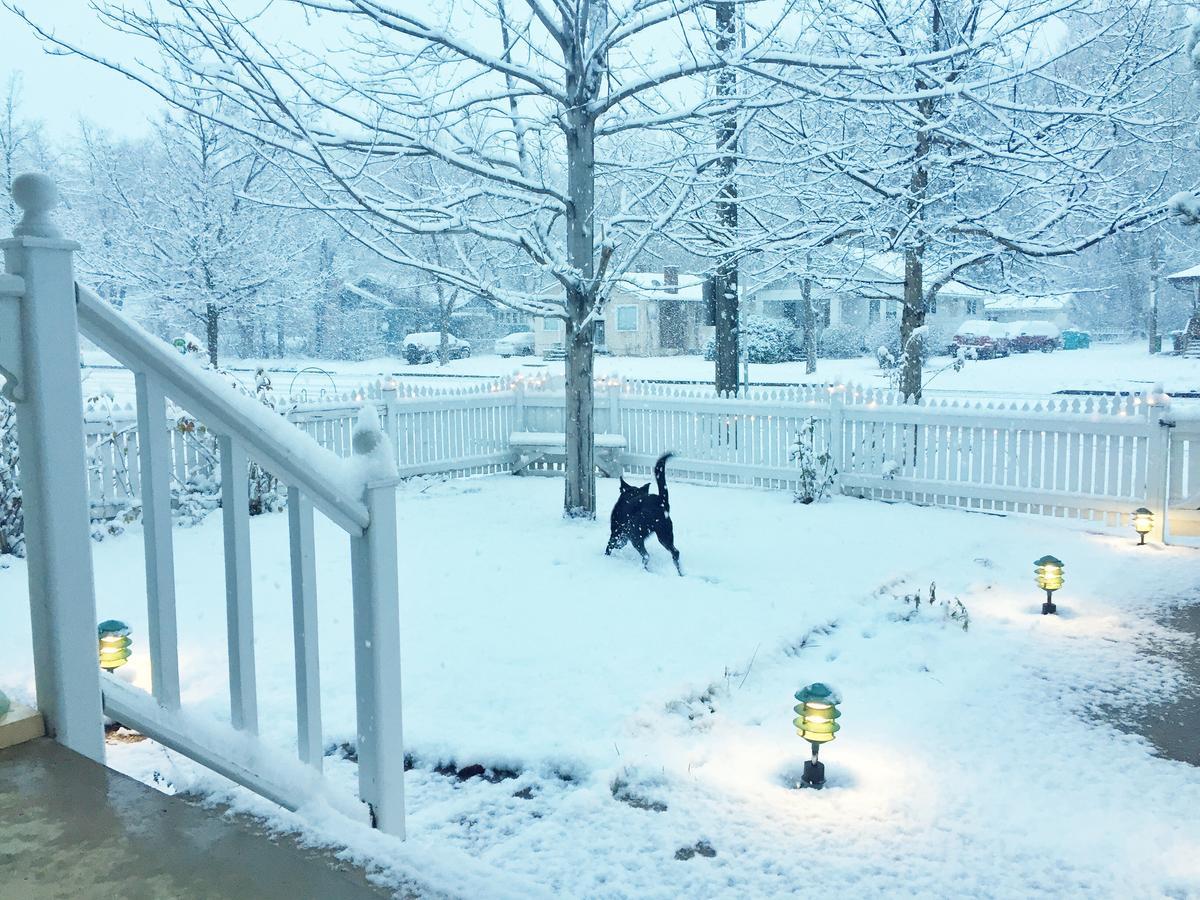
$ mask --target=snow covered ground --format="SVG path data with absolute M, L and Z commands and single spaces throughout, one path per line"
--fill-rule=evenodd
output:
M 1151 641 L 1171 638 L 1154 620 L 1173 604 L 1195 601 L 1200 554 L 1179 548 L 1135 547 L 1132 535 L 1056 520 L 986 515 L 846 499 L 805 507 L 781 492 L 671 484 L 672 508 L 686 576 L 680 579 L 656 544 L 647 574 L 632 551 L 605 558 L 606 524 L 562 521 L 560 480 L 499 477 L 406 484 L 399 493 L 406 741 L 416 765 L 407 777 L 410 839 L 406 845 L 322 809 L 287 815 L 150 742 L 111 746 L 111 762 L 138 777 L 233 803 L 375 867 L 383 881 L 471 897 L 1047 896 L 1192 896 L 1200 894 L 1200 770 L 1154 757 L 1148 742 L 1121 729 L 1173 690 L 1180 676 L 1171 663 L 1144 653 Z M 196 527 L 175 532 L 185 705 L 202 713 L 228 715 L 219 516 Z M 264 739 L 289 753 L 294 736 L 290 608 L 285 516 L 252 519 L 260 710 Z M 328 746 L 353 743 L 353 713 L 347 542 L 332 526 L 318 523 L 323 705 Z M 147 684 L 140 534 L 128 533 L 95 545 L 99 617 L 123 617 L 134 627 L 136 679 Z M 793 691 L 816 679 L 836 684 L 844 696 L 842 732 L 822 753 L 830 783 L 822 793 L 793 787 L 808 749 L 791 728 Z M 0 683 L 18 695 L 32 692 L 24 564 L 17 561 L 0 572 L 9 650 L 0 661 Z M 1067 562 L 1058 617 L 1041 617 L 1031 561 L 1048 552 Z M 354 793 L 354 764 L 337 749 L 325 760 L 328 778 L 349 797 Z M 477 763 L 516 777 L 457 779 L 454 770 Z M 966 607 L 970 627 L 946 614 L 956 599 Z M 616 482 L 600 482 L 602 508 L 615 500 Z M 903 596 L 919 592 L 927 599 L 918 608 Z
M 1086 350 L 1020 354 L 1002 359 L 971 361 L 959 372 L 947 369 L 948 357 L 933 358 L 926 374 L 929 390 L 965 395 L 984 393 L 1010 396 L 1041 395 L 1062 390 L 1144 391 L 1161 381 L 1169 392 L 1200 391 L 1200 359 L 1185 359 L 1171 355 L 1149 355 L 1143 343 L 1122 344 L 1098 344 Z M 519 371 L 562 375 L 563 362 L 544 362 L 539 358 L 503 358 L 496 356 L 478 356 L 441 366 L 431 365 L 412 366 L 399 359 L 376 359 L 363 361 L 263 360 L 230 361 L 228 365 L 247 369 L 246 377 L 251 378 L 254 366 L 262 365 L 274 371 L 274 388 L 284 396 L 304 394 L 311 399 L 318 399 L 322 393 L 351 391 L 365 382 L 389 375 L 433 386 L 463 386 L 474 381 L 463 376 L 497 377 Z M 803 362 L 750 365 L 751 383 L 850 381 L 872 386 L 886 386 L 887 376 L 870 357 L 846 360 L 819 360 L 816 375 L 805 375 Z M 595 363 L 598 375 L 711 382 L 713 364 L 698 356 L 644 358 L 600 356 Z M 85 392 L 113 391 L 124 401 L 133 399 L 132 377 L 126 372 L 100 368 L 85 370 Z M 104 355 L 89 351 L 84 358 L 90 363 L 104 363 Z

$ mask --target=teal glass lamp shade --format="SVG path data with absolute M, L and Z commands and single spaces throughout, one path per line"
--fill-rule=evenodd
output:
M 842 699 L 837 691 L 825 684 L 820 682 L 811 684 L 796 692 L 795 697 L 800 702 L 793 708 L 797 716 L 793 721 L 799 736 L 815 744 L 832 741 L 840 729 L 840 724 L 836 721 L 842 715 L 838 707 Z
M 1035 561 L 1035 571 L 1038 587 L 1051 593 L 1063 586 L 1063 577 L 1064 563 L 1055 557 L 1048 555 Z
M 118 620 L 106 620 L 98 626 L 100 666 L 107 671 L 112 671 L 126 664 L 128 659 L 131 654 L 130 647 L 132 643 L 129 626 Z

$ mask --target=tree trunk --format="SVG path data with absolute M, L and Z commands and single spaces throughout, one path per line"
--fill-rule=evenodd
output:
M 902 396 L 913 401 L 919 400 L 922 392 L 923 368 L 927 340 L 924 335 L 914 338 L 914 334 L 925 325 L 926 305 L 923 266 L 926 243 L 926 209 L 929 179 L 927 162 L 933 144 L 929 127 L 918 127 L 916 136 L 907 202 L 913 240 L 904 250 L 905 268 L 903 303 L 901 322 L 901 363 L 900 386 Z M 931 12 L 931 50 L 942 50 L 944 40 L 941 7 L 935 3 Z M 916 103 L 921 122 L 928 124 L 933 122 L 936 112 L 935 99 L 925 98 Z M 914 86 L 919 93 L 932 87 L 924 77 L 917 77 Z
M 566 326 L 566 433 L 567 465 L 564 495 L 564 515 L 574 518 L 594 518 L 596 509 L 596 483 L 594 471 L 594 330 L 590 324 L 581 330 L 569 319 Z
M 815 373 L 817 369 L 816 320 L 816 311 L 813 305 L 811 293 L 811 279 L 806 277 L 802 282 L 802 294 L 801 309 L 803 332 L 803 341 L 806 366 L 804 371 L 810 375 Z
M 919 338 L 914 339 L 914 333 L 925 324 L 925 307 L 923 289 L 923 262 L 921 253 L 915 249 L 905 250 L 904 300 L 901 321 L 901 344 L 902 352 L 900 388 L 903 396 L 913 400 L 921 399 L 924 349 L 925 340 Z
M 1158 314 L 1160 279 L 1162 268 L 1162 249 L 1160 239 L 1155 235 L 1151 242 L 1149 300 L 1147 315 L 1147 332 L 1149 353 L 1154 354 L 1159 351 L 1158 334 Z
M 715 386 L 718 393 L 738 393 L 739 335 L 738 264 L 735 245 L 738 223 L 737 187 L 735 176 L 738 129 L 738 120 L 735 112 L 729 112 L 721 119 L 717 129 L 718 174 L 722 181 L 716 205 L 717 226 L 725 245 L 718 259 L 716 276 L 715 357 Z M 718 55 L 726 55 L 735 47 L 736 32 L 735 5 L 731 2 L 715 3 L 716 36 L 715 48 Z M 733 98 L 737 90 L 736 70 L 722 67 L 716 75 L 716 90 L 718 98 Z
M 572 269 L 573 283 L 566 288 L 565 352 L 566 396 L 565 418 L 566 466 L 564 489 L 564 516 L 594 519 L 596 510 L 596 488 L 594 468 L 593 374 L 594 364 L 594 308 L 596 304 L 594 225 L 595 191 L 595 121 L 590 110 L 602 76 L 590 63 L 586 54 L 591 38 L 586 35 L 584 40 L 570 44 L 567 55 L 567 95 L 571 103 L 566 114 L 567 195 L 568 201 L 565 229 L 567 257 Z M 603 1 L 593 7 L 588 33 L 599 35 L 607 18 Z
M 218 367 L 219 310 L 215 304 L 209 303 L 205 308 L 206 340 L 210 365 L 214 368 Z
M 326 317 L 330 309 L 337 308 L 340 302 L 340 286 L 336 277 L 334 266 L 335 250 L 328 238 L 323 238 L 320 243 L 320 268 L 322 276 L 321 287 L 325 295 L 320 297 L 315 307 L 313 345 L 313 352 L 318 357 L 324 356 L 328 348 L 328 323 Z
M 448 306 L 443 303 L 439 305 L 439 342 L 438 357 L 440 366 L 445 366 L 449 360 L 449 342 L 450 312 Z

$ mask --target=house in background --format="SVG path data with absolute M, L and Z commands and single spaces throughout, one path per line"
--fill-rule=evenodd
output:
M 1069 323 L 1074 295 L 1067 293 L 1058 295 L 1035 296 L 1013 295 L 1001 295 L 988 297 L 985 301 L 985 319 L 1000 322 L 1029 321 L 1046 321 L 1051 322 L 1060 328 L 1065 328 Z
M 399 287 L 375 275 L 368 274 L 343 284 L 324 320 L 325 342 L 334 355 L 353 359 L 384 357 L 403 358 L 403 340 L 409 333 L 439 330 L 437 305 L 431 298 L 410 287 Z M 473 353 L 490 353 L 495 340 L 513 332 L 529 330 L 529 314 L 499 306 L 481 297 L 473 296 L 460 302 L 453 312 L 449 329 L 452 334 L 471 343 Z
M 343 284 L 337 294 L 332 314 L 326 318 L 326 344 L 336 356 L 351 359 L 366 359 L 378 357 L 401 357 L 403 339 L 409 333 L 423 330 L 430 317 L 428 308 L 419 302 L 414 292 L 403 290 L 373 275 L 368 274 Z
M 625 274 L 612 288 L 603 315 L 596 324 L 596 351 L 625 356 L 655 356 L 699 353 L 714 332 L 712 312 L 703 295 L 703 276 L 686 274 L 681 277 L 677 267 L 665 265 L 663 273 L 634 272 Z M 563 346 L 565 334 L 563 320 L 551 317 L 534 317 L 535 349 L 539 354 Z
M 898 321 L 903 303 L 904 259 L 899 252 L 849 255 L 840 270 L 813 280 L 811 296 L 818 307 L 818 323 L 825 327 L 845 324 L 863 328 L 881 321 Z M 952 333 L 967 318 L 982 318 L 987 293 L 953 279 L 938 291 L 926 311 L 926 324 Z M 798 325 L 800 321 L 799 310 L 803 295 L 800 279 L 790 278 L 767 283 L 752 293 L 748 303 L 743 304 L 744 313 L 786 319 Z
M 501 306 L 481 297 L 475 295 L 458 304 L 452 313 L 449 331 L 455 336 L 470 343 L 474 354 L 490 354 L 496 340 L 509 334 L 530 330 L 528 312 Z M 435 307 L 430 306 L 430 313 L 435 321 L 429 330 L 438 330 L 436 322 L 437 312 Z

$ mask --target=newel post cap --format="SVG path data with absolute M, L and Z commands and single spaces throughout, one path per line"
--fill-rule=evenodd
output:
M 13 234 L 17 237 L 61 238 L 61 233 L 50 217 L 50 212 L 58 203 L 58 189 L 53 179 L 45 173 L 32 172 L 19 175 L 13 181 L 11 191 L 12 197 L 16 205 L 24 211 L 23 219 L 15 226 Z

